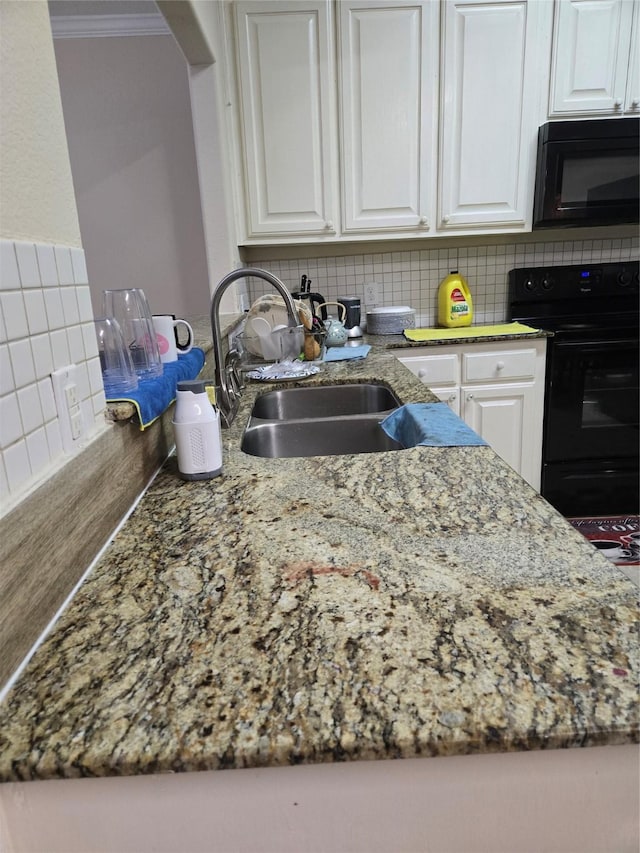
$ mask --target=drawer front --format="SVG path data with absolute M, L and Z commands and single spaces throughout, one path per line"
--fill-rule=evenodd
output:
M 435 356 L 423 357 L 403 357 L 399 360 L 424 383 L 430 387 L 440 385 L 454 385 L 458 383 L 458 356 L 454 354 L 444 354 Z
M 536 349 L 522 349 L 520 350 L 497 351 L 482 353 L 463 354 L 463 383 L 492 381 L 533 379 L 535 375 Z

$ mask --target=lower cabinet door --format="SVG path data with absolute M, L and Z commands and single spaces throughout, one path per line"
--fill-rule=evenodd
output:
M 515 385 L 468 387 L 462 387 L 462 416 L 466 423 L 485 439 L 490 446 L 537 491 L 540 487 L 541 431 L 538 424 L 540 418 L 536 416 L 536 397 L 533 384 L 525 385 Z

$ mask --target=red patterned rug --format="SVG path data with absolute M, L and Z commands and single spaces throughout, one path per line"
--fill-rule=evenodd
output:
M 583 518 L 568 518 L 567 520 L 609 559 L 617 565 L 624 566 L 640 565 L 640 515 L 618 516 Z

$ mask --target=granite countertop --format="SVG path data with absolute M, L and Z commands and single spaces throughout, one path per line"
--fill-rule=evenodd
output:
M 637 589 L 488 447 L 420 448 L 386 453 L 300 459 L 260 459 L 243 454 L 238 446 L 254 397 L 270 386 L 250 383 L 233 426 L 223 434 L 225 472 L 215 480 L 186 483 L 179 479 L 171 458 L 75 596 L 0 708 L 0 780 L 117 775 L 369 759 L 405 758 L 630 743 L 638 740 Z M 405 402 L 436 399 L 389 351 L 375 347 L 364 361 L 329 364 L 307 383 L 385 380 Z

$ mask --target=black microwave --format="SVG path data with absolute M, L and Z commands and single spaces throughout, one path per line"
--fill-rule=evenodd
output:
M 533 228 L 544 228 L 578 226 L 595 226 L 639 222 L 640 187 L 639 150 L 640 118 L 599 119 L 550 122 L 539 128 L 534 205 Z

